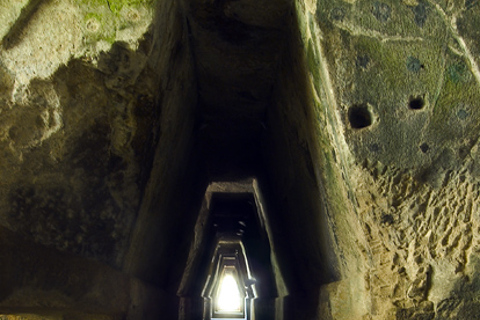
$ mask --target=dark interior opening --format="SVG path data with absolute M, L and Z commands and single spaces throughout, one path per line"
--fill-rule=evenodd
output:
M 352 128 L 359 129 L 367 127 L 371 125 L 372 123 L 372 117 L 367 105 L 366 104 L 363 104 L 359 105 L 355 105 L 351 107 L 348 111 L 348 117 L 350 124 Z
M 422 110 L 425 104 L 423 97 L 418 96 L 416 97 L 410 97 L 409 104 L 409 108 L 413 110 Z

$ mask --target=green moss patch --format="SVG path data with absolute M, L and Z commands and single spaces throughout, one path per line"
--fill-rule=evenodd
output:
M 91 8 L 107 7 L 114 15 L 119 15 L 121 11 L 124 7 L 133 7 L 148 6 L 152 6 L 154 1 L 152 0 L 77 0 L 78 3 L 84 6 Z
M 140 17 L 138 12 L 153 7 L 153 0 L 75 0 L 84 14 L 84 25 L 87 44 L 92 44 L 102 40 L 111 44 L 116 41 L 117 32 L 142 22 L 142 17 Z

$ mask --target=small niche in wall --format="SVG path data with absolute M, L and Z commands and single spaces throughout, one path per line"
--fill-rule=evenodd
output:
M 360 129 L 368 127 L 372 124 L 372 116 L 367 104 L 358 104 L 350 107 L 348 111 L 348 119 L 350 124 L 352 128 L 356 129 Z
M 409 109 L 414 110 L 420 110 L 424 108 L 425 104 L 424 97 L 422 96 L 410 96 L 408 105 Z

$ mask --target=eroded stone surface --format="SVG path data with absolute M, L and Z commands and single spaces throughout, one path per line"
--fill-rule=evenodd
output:
M 339 155 L 349 159 L 351 165 L 345 167 L 354 193 L 354 206 L 368 243 L 364 258 L 369 267 L 365 274 L 365 286 L 370 293 L 371 303 L 367 319 L 474 319 L 473 313 L 478 302 L 469 296 L 475 292 L 477 255 L 479 184 L 477 168 L 478 128 L 480 123 L 477 111 L 479 90 L 477 46 L 473 38 L 476 28 L 471 28 L 467 31 L 462 22 L 467 20 L 474 25 L 472 10 L 478 10 L 474 5 L 459 3 L 447 5 L 430 1 L 420 1 L 416 4 L 382 2 L 366 2 L 347 5 L 332 1 L 318 3 L 317 20 L 324 36 L 321 46 L 325 56 L 324 63 L 330 71 L 341 126 L 349 151 Z M 459 286 L 465 290 L 459 295 Z M 348 315 L 338 313 L 342 319 Z
M 10 9 L 19 16 L 27 15 L 28 19 L 12 20 L 10 31 L 5 29 L 1 54 L 2 74 L 0 121 L 1 125 L 0 143 L 2 151 L 0 201 L 2 224 L 40 243 L 119 265 L 139 203 L 139 198 L 149 173 L 149 153 L 144 151 L 154 143 L 151 138 L 156 130 L 153 123 L 159 112 L 154 103 L 151 72 L 146 65 L 148 60 L 150 35 L 144 37 L 146 21 L 152 9 L 140 3 L 120 7 L 113 20 L 109 17 L 104 20 L 114 23 L 112 41 L 123 37 L 115 35 L 131 30 L 128 42 L 116 42 L 104 51 L 98 50 L 97 45 L 105 40 L 104 36 L 92 36 L 97 32 L 105 32 L 105 28 L 90 30 L 85 26 L 92 12 L 115 14 L 101 3 L 90 5 L 65 1 L 32 1 L 19 10 Z M 139 16 L 143 14 L 144 18 L 140 24 Z M 15 26 L 20 21 L 23 25 Z

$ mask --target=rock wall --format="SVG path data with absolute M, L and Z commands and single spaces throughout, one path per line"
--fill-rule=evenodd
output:
M 152 166 L 173 177 L 155 185 L 162 193 L 173 188 L 169 185 L 186 166 L 181 163 L 189 159 L 175 151 L 175 146 L 184 151 L 172 130 L 183 130 L 175 125 L 182 120 L 172 119 L 172 113 L 184 111 L 162 100 L 168 90 L 182 91 L 185 85 L 171 80 L 170 51 L 182 41 L 176 32 L 168 38 L 164 30 L 175 26 L 163 27 L 172 21 L 161 14 L 171 14 L 176 8 L 159 9 L 150 1 L 34 1 L 9 1 L 1 3 L 0 97 L 0 223 L 2 230 L 0 309 L 7 319 L 19 317 L 29 318 L 36 314 L 55 319 L 141 319 L 158 318 L 160 312 L 166 315 L 171 304 L 171 296 L 137 278 L 151 282 L 155 273 L 142 272 L 143 260 L 128 261 L 131 244 L 145 243 L 135 228 L 145 218 L 140 208 L 152 188 L 149 184 Z M 168 243 L 170 234 L 159 232 L 161 242 Z M 167 211 L 166 206 L 161 204 L 156 210 Z M 188 86 L 194 84 L 188 74 Z M 98 277 L 110 280 L 102 284 Z M 118 292 L 120 299 L 111 293 Z M 154 151 L 160 143 L 160 151 Z
M 159 109 L 154 98 L 156 92 L 154 74 L 148 64 L 151 47 L 151 35 L 146 34 L 148 25 L 152 21 L 153 9 L 141 2 L 118 5 L 117 11 L 100 2 L 48 1 L 12 1 L 2 4 L 2 49 L 0 53 L 1 86 L 0 139 L 2 160 L 0 164 L 0 224 L 31 240 L 66 251 L 101 260 L 115 266 L 121 266 L 131 228 L 148 175 L 152 160 L 149 153 L 143 151 L 154 146 L 158 128 Z
M 475 2 L 390 1 L 327 1 L 305 5 L 304 19 L 310 23 L 304 44 L 309 60 L 309 67 L 314 83 L 325 82 L 325 78 L 318 80 L 318 62 L 328 70 L 333 100 L 323 99 L 337 120 L 333 122 L 334 141 L 339 141 L 332 152 L 332 158 L 343 159 L 342 171 L 353 208 L 351 216 L 356 216 L 367 241 L 367 247 L 358 246 L 357 254 L 364 263 L 362 286 L 368 294 L 362 297 L 367 307 L 362 319 L 476 319 L 478 312 L 477 287 L 479 182 L 477 170 L 478 154 L 478 133 L 479 59 L 476 17 L 480 9 Z M 342 300 L 359 292 L 343 281 L 326 289 L 326 293 L 331 299 L 329 309 L 333 319 L 353 319 Z

